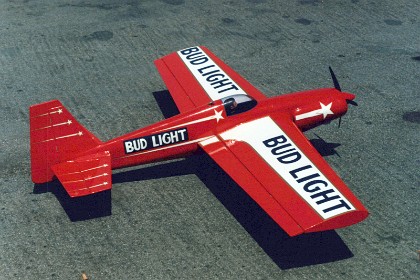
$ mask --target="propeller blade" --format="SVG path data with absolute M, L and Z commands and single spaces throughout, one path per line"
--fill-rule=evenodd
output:
M 342 127 L 341 126 L 341 116 L 339 117 L 338 128 Z
M 337 79 L 331 67 L 329 67 L 329 72 L 330 70 L 331 77 L 333 81 L 335 89 L 339 90 L 340 92 L 341 90 L 341 88 Z
M 354 106 L 358 106 L 358 103 L 353 100 L 347 100 L 349 99 L 346 100 L 347 104 L 350 104 Z

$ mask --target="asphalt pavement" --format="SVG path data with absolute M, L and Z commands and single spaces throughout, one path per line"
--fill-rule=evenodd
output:
M 188 1 L 180 0 L 143 1 L 128 0 L 11 1 L 0 0 L 0 279 L 80 279 L 83 272 L 92 280 L 117 279 L 420 279 L 420 174 L 420 1 L 383 1 L 259 0 Z M 58 182 L 36 187 L 30 180 L 29 134 L 28 109 L 30 105 L 58 98 L 84 126 L 104 141 L 158 121 L 174 114 L 174 109 L 165 86 L 153 64 L 154 60 L 166 54 L 194 45 L 204 45 L 268 96 L 315 88 L 332 87 L 328 66 L 333 68 L 343 90 L 356 94 L 359 106 L 350 108 L 339 129 L 337 121 L 304 133 L 369 210 L 371 215 L 362 223 L 340 230 L 289 237 L 206 155 L 200 154 L 188 158 L 115 171 L 112 191 L 74 200 L 69 198 Z

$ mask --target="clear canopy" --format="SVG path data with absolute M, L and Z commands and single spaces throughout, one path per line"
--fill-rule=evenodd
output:
M 240 113 L 245 112 L 253 108 L 257 105 L 257 101 L 252 98 L 251 96 L 243 94 L 240 94 L 236 95 L 232 95 L 221 99 L 224 105 L 227 116 L 239 114 Z

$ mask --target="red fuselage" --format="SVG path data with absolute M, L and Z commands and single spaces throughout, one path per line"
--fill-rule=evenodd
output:
M 167 119 L 108 141 L 77 156 L 104 151 L 109 151 L 112 158 L 112 169 L 120 168 L 158 161 L 173 158 L 184 157 L 196 151 L 200 147 L 198 143 L 209 138 L 217 133 L 250 120 L 257 119 L 272 114 L 281 114 L 292 119 L 302 131 L 330 121 L 343 115 L 347 110 L 346 99 L 354 99 L 353 95 L 333 89 L 319 89 L 302 92 L 288 94 L 259 101 L 254 107 L 244 112 L 228 116 L 224 103 L 219 100 Z

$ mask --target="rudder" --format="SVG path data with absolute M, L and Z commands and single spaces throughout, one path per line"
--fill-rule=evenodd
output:
M 30 137 L 31 159 L 31 167 L 32 181 L 35 183 L 45 183 L 53 180 L 54 176 L 51 166 L 53 165 L 75 157 L 82 152 L 93 148 L 101 144 L 101 141 L 79 123 L 76 120 L 62 104 L 57 99 L 43 103 L 34 105 L 30 107 Z

